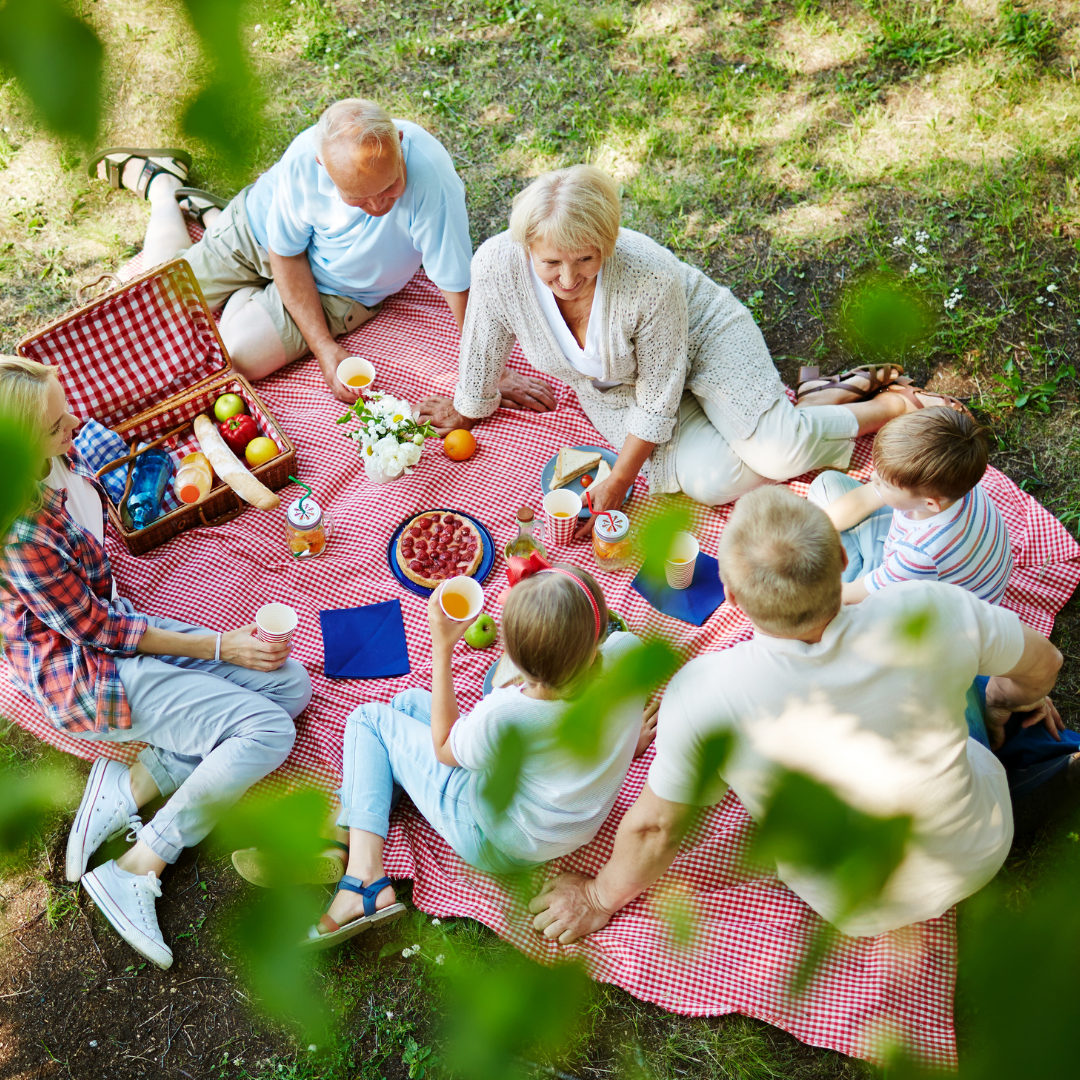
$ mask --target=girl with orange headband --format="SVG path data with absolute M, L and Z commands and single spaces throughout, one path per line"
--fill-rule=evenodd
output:
M 308 932 L 307 948 L 327 948 L 405 912 L 383 871 L 383 850 L 396 788 L 404 789 L 427 820 L 465 862 L 494 873 L 509 873 L 563 856 L 592 840 L 610 811 L 633 757 L 643 753 L 655 734 L 655 709 L 643 697 L 627 701 L 608 722 L 595 754 L 586 759 L 574 756 L 560 742 L 557 728 L 570 700 L 579 695 L 605 660 L 609 662 L 637 642 L 631 633 L 607 634 L 608 612 L 601 588 L 587 572 L 566 564 L 551 565 L 515 559 L 510 580 L 522 579 L 508 592 L 503 609 L 504 649 L 523 674 L 524 684 L 493 690 L 467 716 L 460 716 L 451 671 L 451 653 L 469 624 L 446 618 L 434 593 L 428 606 L 433 648 L 433 691 L 410 690 L 396 696 L 389 705 L 368 702 L 351 713 L 346 726 L 339 826 L 349 830 L 348 867 L 328 912 Z M 482 794 L 485 775 L 496 762 L 502 741 L 513 728 L 526 748 L 515 795 L 504 812 L 495 813 Z

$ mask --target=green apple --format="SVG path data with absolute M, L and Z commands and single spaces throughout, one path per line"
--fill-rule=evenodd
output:
M 495 620 L 488 613 L 483 613 L 469 626 L 464 635 L 464 639 L 469 646 L 476 649 L 483 649 L 489 647 L 497 640 L 498 630 Z
M 228 393 L 219 397 L 214 404 L 214 413 L 217 420 L 223 422 L 235 416 L 246 412 L 246 406 L 244 401 L 238 394 Z

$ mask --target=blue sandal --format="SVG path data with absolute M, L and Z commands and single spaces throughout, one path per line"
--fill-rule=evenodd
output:
M 298 944 L 301 949 L 307 951 L 317 951 L 335 946 L 365 931 L 374 925 L 393 921 L 405 914 L 406 908 L 402 903 L 395 903 L 381 910 L 376 910 L 376 898 L 383 889 L 391 885 L 389 878 L 383 877 L 366 886 L 361 880 L 345 875 L 338 884 L 338 891 L 347 890 L 363 896 L 364 915 L 343 925 L 339 924 L 327 914 L 322 915 L 318 924 L 310 927 L 306 938 Z

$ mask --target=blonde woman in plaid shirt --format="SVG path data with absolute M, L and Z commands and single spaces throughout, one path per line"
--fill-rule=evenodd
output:
M 95 761 L 67 843 L 67 879 L 82 882 L 110 923 L 138 952 L 164 970 L 173 959 L 158 927 L 155 909 L 163 869 L 212 830 L 215 815 L 285 761 L 295 738 L 294 720 L 311 699 L 308 676 L 300 664 L 288 658 L 288 646 L 265 643 L 253 636 L 253 625 L 221 633 L 138 612 L 117 594 L 104 542 L 102 493 L 71 447 L 79 421 L 70 412 L 56 369 L 16 357 L 0 357 L 0 415 L 24 417 L 38 428 L 41 451 L 40 482 L 33 502 L 9 529 L 0 558 L 0 629 L 13 682 L 68 736 L 93 742 L 148 743 L 132 767 L 102 756 Z M 137 841 L 124 855 L 86 872 L 90 858 L 105 839 L 126 832 Z M 144 827 L 138 809 L 161 795 L 169 799 Z

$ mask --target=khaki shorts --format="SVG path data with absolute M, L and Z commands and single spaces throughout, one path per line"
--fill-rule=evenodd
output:
M 212 312 L 221 309 L 233 293 L 242 288 L 255 287 L 260 290 L 250 298 L 266 309 L 284 346 L 287 363 L 311 351 L 300 330 L 286 308 L 273 279 L 269 253 L 259 245 L 252 231 L 246 211 L 247 187 L 232 199 L 200 241 L 176 255 L 188 261 Z M 347 297 L 320 293 L 319 297 L 331 334 L 336 337 L 354 330 L 377 314 L 381 305 L 369 308 Z

